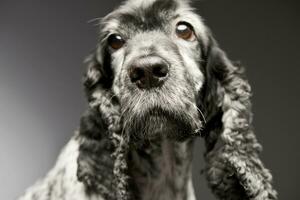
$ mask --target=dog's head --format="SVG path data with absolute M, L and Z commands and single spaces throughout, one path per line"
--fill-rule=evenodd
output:
M 205 104 L 204 91 L 215 90 L 214 93 L 220 92 L 210 82 L 214 75 L 212 71 L 217 71 L 221 74 L 232 66 L 230 62 L 214 41 L 208 29 L 204 24 L 200 16 L 196 15 L 186 1 L 180 0 L 130 0 L 105 17 L 100 22 L 100 36 L 98 45 L 96 50 L 88 60 L 88 68 L 85 78 L 85 85 L 89 99 L 92 103 L 104 91 L 110 91 L 112 97 L 120 107 L 120 114 L 123 124 L 123 130 L 135 139 L 139 139 L 144 137 L 151 138 L 161 133 L 176 139 L 182 139 L 192 135 L 201 129 L 203 125 L 204 117 L 200 109 L 207 112 L 203 106 Z M 213 63 L 209 61 L 213 56 Z
M 271 176 L 258 159 L 256 154 L 262 149 L 251 129 L 251 105 L 250 101 L 251 89 L 244 76 L 243 68 L 239 65 L 231 62 L 220 48 L 203 22 L 201 17 L 197 15 L 185 0 L 129 0 L 100 21 L 100 33 L 99 42 L 95 51 L 87 59 L 87 69 L 84 79 L 85 88 L 92 112 L 87 116 L 83 116 L 80 133 L 82 137 L 78 171 L 78 178 L 92 187 L 96 186 L 95 176 L 102 159 L 97 160 L 98 156 L 103 153 L 104 145 L 102 134 L 106 130 L 123 145 L 117 145 L 117 151 L 110 150 L 113 155 L 121 155 L 123 162 L 116 159 L 114 167 L 114 175 L 119 177 L 126 168 L 126 163 L 124 153 L 127 140 L 117 134 L 122 129 L 130 139 L 148 139 L 161 135 L 181 140 L 192 135 L 200 129 L 204 129 L 207 151 L 205 155 L 207 164 L 206 172 L 209 183 L 217 195 L 222 199 L 233 193 L 246 195 L 250 198 L 266 196 L 271 199 L 276 199 L 276 193 L 271 187 Z M 123 186 L 126 179 L 122 179 L 117 184 L 122 186 L 116 191 L 126 191 Z M 244 188 L 240 194 L 241 187 L 236 184 L 238 180 Z M 248 199 L 243 196 L 235 199 Z M 98 176 L 99 180 L 103 180 L 103 176 Z M 98 123 L 99 118 L 103 119 Z

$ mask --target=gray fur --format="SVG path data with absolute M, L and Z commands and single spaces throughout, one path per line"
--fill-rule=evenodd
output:
M 215 41 L 207 27 L 189 5 L 188 1 L 180 0 L 129 0 L 107 16 L 100 20 L 99 42 L 96 49 L 86 60 L 87 69 L 84 78 L 84 84 L 89 106 L 86 112 L 81 119 L 80 129 L 70 141 L 62 152 L 55 166 L 45 178 L 30 188 L 20 200 L 61 200 L 65 199 L 82 200 L 102 199 L 117 200 L 136 199 L 151 200 L 194 200 L 195 196 L 192 184 L 191 162 L 194 136 L 204 135 L 207 149 L 205 154 L 206 166 L 205 171 L 209 185 L 216 196 L 220 199 L 234 199 L 269 200 L 277 199 L 277 193 L 272 187 L 272 176 L 259 159 L 258 153 L 262 150 L 251 128 L 252 118 L 250 98 L 252 90 L 244 76 L 243 67 L 230 61 Z M 138 88 L 128 77 L 128 70 L 136 60 L 158 56 L 169 64 L 169 74 L 164 84 L 160 87 L 147 90 Z M 185 21 L 193 25 L 196 41 L 185 41 L 175 35 L 175 26 L 180 21 Z M 116 51 L 108 47 L 107 40 L 108 36 L 114 33 L 121 34 L 127 43 L 120 49 Z

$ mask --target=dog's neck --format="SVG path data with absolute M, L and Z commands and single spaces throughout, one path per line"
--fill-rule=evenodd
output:
M 152 199 L 163 200 L 192 199 L 187 195 L 193 195 L 191 177 L 192 159 L 193 143 L 192 138 L 183 142 L 176 142 L 166 138 L 161 138 L 157 140 L 148 142 L 143 146 L 131 151 L 129 157 L 129 172 L 132 177 L 134 193 L 138 195 L 137 199 L 148 200 Z

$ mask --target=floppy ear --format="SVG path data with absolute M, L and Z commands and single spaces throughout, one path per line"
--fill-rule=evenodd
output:
M 250 104 L 251 89 L 244 75 L 244 69 L 241 65 L 231 62 L 223 51 L 219 47 L 211 35 L 208 49 L 204 52 L 203 59 L 206 63 L 204 68 L 206 79 L 199 103 L 202 108 L 205 112 L 207 123 L 205 129 L 206 152 L 205 155 L 206 165 L 205 172 L 209 185 L 215 194 L 220 199 L 236 200 L 243 199 L 260 200 L 277 199 L 277 193 L 271 186 L 272 178 L 270 173 L 263 165 L 258 155 L 262 148 L 258 142 L 253 132 L 251 124 L 252 123 L 251 102 Z
M 113 79 L 113 75 L 110 66 L 110 60 L 109 55 L 102 51 L 99 46 L 97 51 L 89 56 L 86 60 L 86 72 L 83 79 L 85 90 L 89 104 L 88 109 L 82 117 L 78 136 L 78 140 L 80 144 L 79 150 L 77 174 L 78 180 L 84 183 L 86 190 L 88 194 L 99 194 L 106 199 L 128 199 L 127 176 L 126 172 L 127 168 L 126 155 L 127 148 L 125 140 L 119 135 L 120 129 L 120 124 L 119 107 L 117 99 L 115 99 L 111 88 Z
M 110 56 L 107 50 L 100 45 L 99 45 L 94 52 L 89 55 L 85 60 L 84 62 L 86 66 L 86 70 L 85 73 L 83 77 L 83 81 L 85 92 L 87 96 L 88 102 L 91 104 L 97 104 L 94 102 L 98 101 L 99 102 L 102 98 L 103 97 L 99 94 L 104 94 L 105 96 L 110 95 L 110 89 L 112 85 L 113 78 L 113 74 L 112 70 L 110 66 Z

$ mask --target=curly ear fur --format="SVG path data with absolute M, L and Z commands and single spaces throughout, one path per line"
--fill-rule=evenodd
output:
M 98 52 L 89 56 L 86 61 L 87 69 L 83 80 L 84 82 L 85 90 L 89 103 L 89 107 L 85 114 L 82 116 L 81 121 L 79 135 L 79 140 L 80 144 L 79 151 L 77 176 L 79 180 L 85 184 L 87 192 L 99 194 L 108 199 L 129 199 L 128 188 L 127 182 L 128 177 L 126 173 L 127 167 L 126 159 L 128 148 L 124 138 L 119 135 L 120 129 L 119 105 L 113 94 L 110 88 L 112 83 L 112 74 L 109 63 L 109 59 L 105 55 L 100 55 L 99 49 Z M 105 56 L 102 58 L 97 58 L 97 56 Z M 103 58 L 103 62 L 99 60 Z
M 111 142 L 108 138 L 107 126 L 103 121 L 99 112 L 94 108 L 90 108 L 92 109 L 88 109 L 81 119 L 79 134 L 79 140 L 80 144 L 79 149 L 78 165 L 77 174 L 78 180 L 84 183 L 89 194 L 95 192 L 99 193 L 106 198 L 112 199 L 114 198 L 113 193 L 111 193 L 113 185 L 111 181 L 113 176 L 113 171 L 112 171 L 114 163 L 111 158 L 111 154 L 113 151 L 113 146 Z
M 226 55 L 219 47 L 215 41 L 211 36 L 209 47 L 205 55 L 206 67 L 205 65 L 206 81 L 202 94 L 200 105 L 205 112 L 207 123 L 205 129 L 206 134 L 205 138 L 207 150 L 205 154 L 206 166 L 205 171 L 209 185 L 215 194 L 221 199 L 243 199 L 262 200 L 277 199 L 277 192 L 271 187 L 272 177 L 260 160 L 258 155 L 262 148 L 258 142 L 252 130 L 251 123 L 252 123 L 251 102 L 250 104 L 251 89 L 247 81 L 244 76 L 244 68 L 238 64 L 234 64 L 228 59 Z

